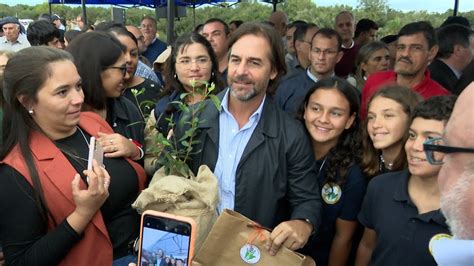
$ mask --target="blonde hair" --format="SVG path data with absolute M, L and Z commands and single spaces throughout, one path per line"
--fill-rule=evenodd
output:
M 365 83 L 365 81 L 364 77 L 366 74 L 364 70 L 362 69 L 361 64 L 363 63 L 367 63 L 371 56 L 376 52 L 382 49 L 386 49 L 387 53 L 389 50 L 387 44 L 384 43 L 379 41 L 375 41 L 367 44 L 361 47 L 356 58 L 355 65 L 357 67 L 355 75 L 355 78 L 357 82 L 357 88 L 362 89 Z

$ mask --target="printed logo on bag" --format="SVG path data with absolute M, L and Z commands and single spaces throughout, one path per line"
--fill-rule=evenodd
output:
M 245 244 L 240 250 L 240 253 L 241 259 L 245 262 L 249 264 L 256 264 L 260 259 L 261 255 L 260 251 L 257 246 L 249 244 Z
M 321 195 L 323 199 L 327 204 L 332 204 L 330 205 L 337 203 L 341 197 L 342 193 L 340 186 L 334 183 L 327 183 L 323 186 L 322 190 Z
M 435 235 L 430 239 L 429 244 L 429 251 L 432 256 L 433 254 L 433 245 L 435 241 L 442 240 L 448 240 L 454 238 L 451 235 L 443 233 L 440 233 Z

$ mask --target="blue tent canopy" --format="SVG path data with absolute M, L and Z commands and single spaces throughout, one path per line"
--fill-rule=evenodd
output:
M 174 27 L 174 12 L 171 10 L 175 10 L 175 6 L 190 7 L 194 8 L 206 4 L 216 4 L 222 2 L 231 2 L 236 3 L 241 1 L 239 0 L 48 0 L 49 5 L 51 14 L 51 4 L 78 4 L 82 5 L 83 17 L 87 23 L 86 5 L 114 5 L 126 7 L 135 7 L 140 6 L 158 9 L 166 6 L 167 10 L 168 23 L 167 38 L 168 42 L 171 43 L 174 39 L 173 31 Z M 271 0 L 274 1 L 279 1 L 277 0 Z
M 49 4 L 83 4 L 84 1 L 88 5 L 94 5 L 98 4 L 105 5 L 132 6 L 143 6 L 153 8 L 159 7 L 163 7 L 167 6 L 167 0 L 48 0 Z M 197 7 L 206 4 L 215 4 L 221 2 L 239 2 L 237 1 L 210 0 L 175 0 L 174 3 L 175 6 L 192 6 Z

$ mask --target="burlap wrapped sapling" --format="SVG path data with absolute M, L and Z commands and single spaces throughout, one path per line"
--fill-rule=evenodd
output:
M 196 176 L 192 175 L 189 179 L 181 176 L 173 175 L 166 175 L 164 169 L 160 168 L 154 175 L 148 188 L 144 189 L 132 206 L 140 213 L 146 210 L 154 210 L 187 217 L 194 219 L 197 225 L 196 243 L 195 250 L 199 249 L 212 227 L 217 217 L 216 208 L 218 201 L 218 191 L 217 178 L 206 165 L 201 165 Z
M 158 165 L 162 167 L 153 174 L 152 180 L 148 188 L 143 190 L 132 206 L 140 213 L 146 210 L 154 210 L 187 217 L 194 219 L 197 225 L 196 240 L 195 247 L 197 251 L 209 232 L 216 219 L 216 208 L 218 201 L 218 193 L 217 178 L 206 165 L 201 165 L 195 177 L 187 164 L 191 155 L 201 151 L 194 149 L 199 142 L 196 138 L 199 131 L 199 126 L 202 121 L 199 116 L 209 102 L 219 110 L 221 108 L 219 100 L 213 93 L 216 85 L 205 82 L 192 80 L 193 90 L 181 94 L 179 101 L 170 102 L 182 115 L 176 124 L 172 117 L 164 118 L 168 123 L 169 132 L 160 132 L 155 128 L 156 121 L 161 121 L 161 114 L 154 123 L 149 124 L 151 134 L 147 136 L 145 162 L 150 161 L 151 163 L 145 163 L 149 173 Z M 209 100 L 198 102 L 191 106 L 186 105 L 186 97 L 194 97 L 198 94 L 200 98 Z M 176 128 L 178 132 L 183 134 L 174 134 Z

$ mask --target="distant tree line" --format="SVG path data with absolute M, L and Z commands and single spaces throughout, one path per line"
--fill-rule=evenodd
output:
M 286 12 L 291 20 L 302 20 L 315 23 L 320 27 L 333 27 L 336 14 L 343 10 L 353 11 L 357 20 L 363 18 L 368 18 L 377 22 L 380 27 L 379 36 L 397 33 L 402 26 L 410 22 L 422 20 L 430 21 L 436 28 L 449 16 L 454 12 L 450 9 L 443 13 L 430 13 L 426 11 L 418 11 L 404 12 L 392 9 L 387 5 L 387 0 L 359 0 L 358 6 L 338 5 L 327 7 L 318 6 L 310 0 L 292 0 L 278 4 L 278 9 Z M 197 25 L 212 17 L 217 17 L 229 22 L 233 20 L 254 21 L 265 21 L 272 12 L 272 6 L 255 0 L 249 0 L 238 4 L 224 3 L 214 6 L 209 5 L 194 9 L 195 17 L 192 8 L 187 8 L 187 16 L 175 19 L 175 34 L 179 35 L 192 30 Z M 14 6 L 0 4 L 0 17 L 13 16 L 24 18 L 36 19 L 41 13 L 48 13 L 49 8 L 47 3 L 31 6 L 19 4 Z M 148 8 L 126 8 L 126 24 L 139 25 L 141 19 L 144 15 L 155 16 L 155 10 Z M 95 7 L 90 4 L 87 8 L 88 19 L 92 24 L 111 19 L 111 7 L 105 8 Z M 68 20 L 74 20 L 82 11 L 81 6 L 52 5 L 52 12 Z M 158 29 L 161 36 L 166 36 L 167 19 L 158 19 Z M 474 25 L 474 10 L 458 14 L 470 20 Z

